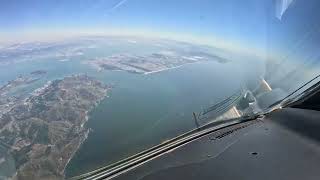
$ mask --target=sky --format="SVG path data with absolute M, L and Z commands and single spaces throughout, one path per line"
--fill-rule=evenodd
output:
M 64 35 L 82 33 L 130 34 L 164 36 L 182 38 L 201 41 L 219 46 L 232 48 L 241 50 L 256 51 L 260 53 L 272 51 L 276 54 L 286 55 L 286 51 L 295 51 L 288 50 L 288 46 L 300 40 L 296 37 L 301 37 L 307 32 L 314 31 L 318 23 L 319 12 L 314 7 L 320 6 L 318 0 L 194 0 L 0 0 L 0 41 L 28 38 L 53 37 L 52 34 Z
M 246 3 L 236 0 L 227 0 L 228 2 L 220 0 L 147 0 L 81 0 L 45 0 L 5 0 L 1 1 L 0 12 L 0 21 L 2 31 L 14 31 L 49 30 L 88 29 L 103 29 L 107 31 L 110 29 L 114 29 L 126 31 L 133 29 L 163 32 L 169 32 L 189 34 L 201 36 L 224 36 L 233 39 L 241 38 L 243 34 L 251 32 L 252 40 L 259 40 L 265 28 L 257 25 L 263 23 L 264 19 L 265 11 L 262 1 L 250 0 Z

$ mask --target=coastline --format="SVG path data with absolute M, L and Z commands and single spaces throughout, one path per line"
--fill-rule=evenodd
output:
M 30 118 L 26 121 L 27 125 L 32 125 L 37 122 L 37 126 L 33 127 L 36 133 L 38 129 L 44 127 L 57 127 L 50 120 L 50 116 L 44 116 L 40 118 L 37 115 L 38 111 L 33 111 L 32 107 L 41 104 L 44 100 L 46 103 L 49 94 L 51 97 L 53 92 L 58 92 L 54 94 L 58 94 L 55 99 L 48 99 L 51 103 L 49 107 L 69 100 L 58 95 L 63 94 L 59 92 L 69 92 L 72 94 L 79 93 L 82 85 L 88 85 L 87 91 L 91 90 L 96 94 L 95 98 L 88 102 L 87 106 L 79 112 L 78 121 L 72 123 L 66 115 L 63 119 L 57 119 L 67 123 L 68 124 L 73 126 L 73 137 L 65 142 L 62 147 L 57 147 L 52 150 L 51 147 L 56 145 L 60 140 L 55 141 L 52 143 L 49 138 L 54 137 L 60 138 L 64 135 L 59 136 L 58 131 L 52 132 L 53 134 L 43 143 L 36 141 L 35 144 L 29 152 L 40 156 L 30 156 L 30 160 L 22 164 L 17 168 L 15 173 L 9 178 L 15 178 L 19 175 L 29 177 L 29 172 L 32 172 L 34 177 L 48 177 L 65 178 L 66 176 L 65 171 L 70 162 L 81 147 L 83 143 L 87 140 L 89 133 L 93 130 L 85 126 L 89 120 L 90 112 L 96 108 L 101 102 L 108 97 L 109 90 L 113 88 L 108 85 L 106 85 L 102 82 L 81 74 L 74 74 L 72 75 L 66 76 L 62 79 L 49 80 L 40 87 L 33 90 L 27 97 L 15 102 L 14 106 L 7 108 L 3 113 L 10 112 L 16 105 L 20 105 L 26 111 L 20 111 L 18 115 L 19 118 L 23 118 L 28 115 L 29 112 L 33 112 L 36 114 L 30 114 Z M 57 164 L 56 169 L 45 175 L 40 174 L 42 170 L 46 170 L 45 165 L 41 162 L 52 162 Z M 17 135 L 17 139 L 12 146 L 12 150 L 16 147 L 16 151 L 20 151 L 22 146 L 23 148 L 30 145 L 25 143 L 20 143 L 21 139 Z M 25 125 L 14 119 L 7 123 L 13 123 L 20 128 Z M 77 102 L 81 105 L 80 101 L 82 97 L 80 95 L 79 99 L 73 99 L 69 101 Z M 60 129 L 64 132 L 71 133 L 69 126 L 66 126 L 67 129 Z M 42 152 L 43 148 L 46 148 L 46 156 Z M 41 110 L 41 112 L 47 113 L 47 109 Z M 72 83 L 81 83 L 76 86 Z M 37 162 L 39 165 L 35 166 L 33 165 Z M 91 85 L 93 89 L 90 89 Z
M 96 102 L 95 106 L 91 109 L 85 112 L 86 113 L 85 120 L 80 126 L 83 132 L 84 129 L 85 131 L 84 136 L 80 138 L 83 138 L 80 141 L 80 142 L 74 152 L 72 153 L 64 167 L 62 173 L 64 179 L 66 176 L 65 171 L 70 162 L 74 157 L 79 150 L 83 144 L 87 139 L 90 133 L 90 132 L 94 131 L 90 128 L 88 128 L 85 130 L 85 124 L 86 125 L 90 118 L 90 116 L 88 114 L 92 111 L 105 99 L 109 97 L 108 94 L 108 90 L 111 88 L 107 88 L 104 96 L 97 102 Z
M 83 138 L 82 136 L 80 142 L 75 150 L 71 155 L 67 161 L 67 162 L 64 167 L 62 171 L 63 177 L 65 180 L 65 171 L 68 165 L 72 159 L 81 147 L 81 145 L 85 142 L 88 137 L 89 133 L 90 133 L 91 129 L 87 129 L 86 132 L 85 131 Z
M 146 72 L 142 74 L 146 75 L 153 74 L 163 72 L 161 71 L 165 71 L 173 69 L 177 69 L 182 67 L 186 65 L 194 64 L 204 62 L 206 61 L 198 61 L 196 62 L 186 63 L 178 66 L 167 68 L 162 69 L 154 71 Z

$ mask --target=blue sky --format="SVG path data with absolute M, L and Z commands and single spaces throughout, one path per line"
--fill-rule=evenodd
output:
M 3 30 L 11 31 L 42 28 L 56 28 L 60 29 L 67 28 L 90 28 L 101 27 L 106 28 L 110 27 L 115 28 L 126 28 L 153 29 L 158 31 L 181 32 L 189 33 L 193 34 L 227 36 L 231 39 L 241 37 L 251 31 L 252 39 L 259 38 L 261 33 L 266 29 L 262 26 L 257 26 L 257 24 L 264 24 L 266 11 L 263 0 L 249 0 L 245 2 L 237 0 L 218 1 L 210 0 L 100 0 L 96 1 L 92 0 L 69 0 L 65 1 L 57 0 L 7 0 L 1 1 L 0 12 L 0 22 Z
M 94 29 L 98 29 L 102 31 L 114 30 L 130 32 L 130 31 L 167 32 L 178 34 L 187 34 L 194 37 L 215 38 L 221 42 L 225 41 L 243 48 L 271 49 L 280 52 L 287 50 L 287 46 L 297 41 L 297 37 L 302 36 L 306 32 L 314 30 L 318 20 L 319 12 L 314 7 L 320 6 L 318 0 L 308 0 L 307 2 L 302 0 L 95 0 L 2 0 L 0 6 L 0 33 L 5 34 L 6 38 L 28 31 L 77 31 Z M 276 10 L 278 3 L 291 1 L 291 5 L 281 19 L 277 18 Z

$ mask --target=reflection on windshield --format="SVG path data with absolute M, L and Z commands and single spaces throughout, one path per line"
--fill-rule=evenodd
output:
M 314 77 L 319 74 L 319 12 L 320 3 L 316 0 L 305 1 L 297 0 L 258 1 L 251 0 L 201 1 L 194 0 L 186 1 L 179 0 L 149 1 L 116 0 L 104 1 L 39 1 L 33 0 L 26 2 L 13 0 L 9 2 L 1 2 L 0 11 L 0 121 L 0 179 L 63 179 L 83 174 L 119 161 L 209 123 L 256 115 L 276 104 Z

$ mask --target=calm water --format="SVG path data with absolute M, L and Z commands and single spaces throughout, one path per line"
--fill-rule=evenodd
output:
M 259 72 L 251 72 L 244 68 L 244 64 L 231 63 L 225 64 L 221 64 L 214 62 L 207 62 L 187 65 L 180 68 L 170 70 L 159 73 L 146 75 L 136 75 L 123 72 L 103 72 L 95 75 L 104 82 L 116 85 L 109 95 L 110 97 L 104 100 L 90 115 L 90 119 L 87 125 L 89 128 L 93 129 L 88 138 L 76 154 L 68 166 L 66 172 L 67 176 L 74 176 L 117 161 L 127 157 L 145 149 L 155 145 L 196 127 L 192 118 L 192 112 L 200 110 L 223 99 L 237 91 L 242 84 L 252 77 L 259 77 Z

